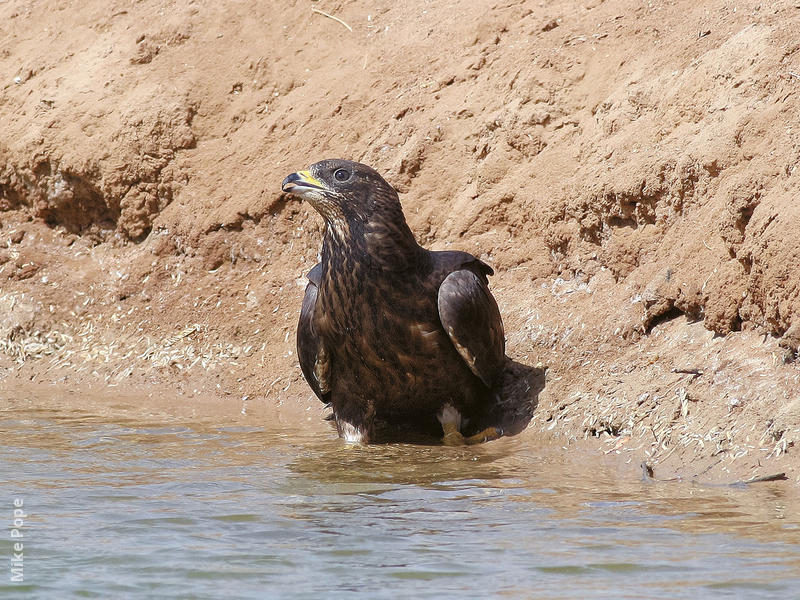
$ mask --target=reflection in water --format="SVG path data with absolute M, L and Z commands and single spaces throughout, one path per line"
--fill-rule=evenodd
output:
M 291 471 L 308 479 L 327 484 L 368 484 L 372 483 L 406 485 L 427 485 L 444 481 L 509 478 L 515 476 L 515 470 L 494 463 L 507 456 L 507 445 L 504 440 L 500 443 L 466 447 L 424 446 L 403 444 L 371 446 L 345 445 L 337 441 L 313 456 L 301 455 L 291 460 L 288 466 Z
M 139 597 L 343 598 L 358 594 L 366 598 L 487 598 L 602 598 L 793 597 L 800 581 L 800 510 L 783 494 L 784 484 L 765 484 L 748 490 L 622 481 L 602 465 L 565 459 L 559 452 L 534 446 L 525 434 L 472 448 L 408 445 L 346 446 L 328 431 L 262 427 L 209 427 L 157 420 L 149 422 L 72 413 L 0 411 L 0 473 L 9 509 L 13 498 L 25 499 L 25 587 L 2 578 L 0 592 L 43 598 L 68 596 Z M 4 539 L 0 551 L 10 556 L 10 542 Z

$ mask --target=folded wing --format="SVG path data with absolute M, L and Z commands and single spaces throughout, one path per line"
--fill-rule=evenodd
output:
M 316 306 L 318 288 L 322 272 L 321 264 L 317 264 L 307 275 L 309 282 L 306 287 L 299 320 L 297 334 L 297 351 L 302 372 L 309 385 L 322 402 L 329 403 L 330 399 L 330 364 L 329 355 L 315 330 L 313 318 Z
M 467 267 L 450 273 L 440 285 L 438 296 L 438 309 L 441 322 L 458 353 L 476 376 L 480 378 L 487 387 L 492 388 L 501 373 L 505 359 L 505 343 L 503 325 L 497 304 L 489 290 L 485 274 L 479 274 Z M 476 260 L 479 266 L 483 264 Z

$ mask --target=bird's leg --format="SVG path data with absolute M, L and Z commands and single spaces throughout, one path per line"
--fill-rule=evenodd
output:
M 456 446 L 465 444 L 465 437 L 460 433 L 461 421 L 461 414 L 450 403 L 442 407 L 437 417 L 443 429 L 443 444 L 448 445 Z
M 451 405 L 447 403 L 440 411 L 437 417 L 441 424 L 444 433 L 443 438 L 443 443 L 450 446 L 467 445 L 473 445 L 497 439 L 502 437 L 503 433 L 501 429 L 494 427 L 487 428 L 480 432 L 466 438 L 460 431 L 462 419 L 460 413 Z

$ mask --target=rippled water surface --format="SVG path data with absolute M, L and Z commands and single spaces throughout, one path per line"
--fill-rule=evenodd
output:
M 784 482 L 742 489 L 620 481 L 619 474 L 535 447 L 525 434 L 476 447 L 458 448 L 399 445 L 364 447 L 343 445 L 325 428 L 283 424 L 256 426 L 192 425 L 167 419 L 148 422 L 65 411 L 9 409 L 0 411 L 0 476 L 7 519 L 0 550 L 4 555 L 0 595 L 35 598 L 354 598 L 794 598 L 800 591 L 800 514 L 786 505 Z M 13 499 L 24 502 L 24 583 L 10 582 Z

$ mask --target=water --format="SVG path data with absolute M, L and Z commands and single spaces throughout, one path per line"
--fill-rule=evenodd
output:
M 787 483 L 763 484 L 744 489 L 639 482 L 598 461 L 558 449 L 543 450 L 526 434 L 468 449 L 398 445 L 363 447 L 344 445 L 318 420 L 229 427 L 165 417 L 140 420 L 68 410 L 24 410 L 2 399 L 0 415 L 0 479 L 7 526 L 2 527 L 0 596 L 27 598 L 456 598 L 793 598 L 800 588 L 800 513 L 785 494 Z M 23 500 L 24 583 L 9 582 L 13 499 Z

